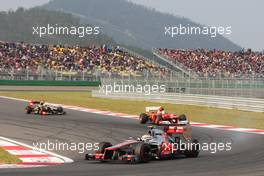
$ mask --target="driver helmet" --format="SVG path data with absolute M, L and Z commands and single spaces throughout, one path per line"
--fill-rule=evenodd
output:
M 44 101 L 40 101 L 40 105 L 44 105 Z
M 160 112 L 165 110 L 164 109 L 162 106 L 161 106 L 159 109 Z

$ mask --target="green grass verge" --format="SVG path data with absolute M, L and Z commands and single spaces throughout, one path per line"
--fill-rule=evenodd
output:
M 4 150 L 0 147 L 0 164 L 15 164 L 21 162 L 21 160 L 20 160 L 16 157 L 15 156 L 10 154 L 6 151 Z
M 0 92 L 0 95 L 26 99 L 43 100 L 54 103 L 59 103 L 69 105 L 73 105 L 90 108 L 93 108 L 101 110 L 107 110 L 115 112 L 120 112 L 130 114 L 138 115 L 139 113 L 144 111 L 146 106 L 157 106 L 161 105 L 165 107 L 166 112 L 172 112 L 178 114 L 186 114 L 189 119 L 194 122 L 202 122 L 206 123 L 215 124 L 230 125 L 238 127 L 253 128 L 264 129 L 264 113 L 250 112 L 238 110 L 232 110 L 216 108 L 212 108 L 200 106 L 186 105 L 178 105 L 166 103 L 162 103 L 141 101 L 118 100 L 95 98 L 91 97 L 91 93 L 87 92 Z

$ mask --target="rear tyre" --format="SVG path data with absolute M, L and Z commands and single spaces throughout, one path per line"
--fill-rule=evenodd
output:
M 134 153 L 139 159 L 139 162 L 145 163 L 150 161 L 151 159 L 151 149 L 149 145 L 144 143 L 139 143 L 135 146 Z
M 146 124 L 147 120 L 148 122 L 148 118 L 147 114 L 143 113 L 141 113 L 139 117 L 141 125 L 142 124 Z
M 190 158 L 194 158 L 198 157 L 200 150 L 199 141 L 196 139 L 195 138 L 192 142 L 192 146 L 191 149 L 185 151 L 184 153 L 186 157 Z
M 187 118 L 185 114 L 181 114 L 179 117 L 179 121 L 187 121 Z
M 90 160 L 89 154 L 85 154 L 85 160 Z
M 61 115 L 65 115 L 66 113 L 62 107 L 58 107 L 57 110 L 56 114 Z
M 63 108 L 62 107 L 58 107 L 57 110 L 59 113 L 63 113 Z

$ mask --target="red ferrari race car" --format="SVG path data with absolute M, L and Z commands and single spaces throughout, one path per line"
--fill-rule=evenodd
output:
M 48 115 L 65 115 L 66 113 L 63 109 L 63 108 L 59 106 L 55 106 L 48 104 L 47 104 L 42 101 L 30 101 L 28 105 L 25 109 L 25 110 L 27 114 L 31 114 Z
M 124 161 L 128 163 L 141 163 L 148 162 L 155 159 L 173 159 L 177 157 L 190 157 L 194 158 L 199 156 L 200 146 L 198 140 L 191 138 L 191 134 L 189 126 L 167 126 L 163 129 L 159 129 L 151 128 L 148 133 L 137 139 L 130 139 L 115 145 L 108 142 L 103 142 L 99 143 L 99 148 L 96 152 L 92 154 L 90 153 L 85 155 L 85 160 L 97 160 L 102 162 L 109 161 Z
M 184 125 L 189 124 L 189 123 L 185 115 L 184 114 L 177 116 L 179 115 L 169 113 L 165 113 L 163 107 L 146 107 L 146 111 L 145 113 L 141 113 L 139 117 L 140 123 L 143 124 L 149 123 L 159 125 Z

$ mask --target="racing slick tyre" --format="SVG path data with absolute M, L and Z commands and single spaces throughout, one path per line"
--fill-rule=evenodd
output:
M 144 143 L 139 143 L 135 146 L 134 150 L 134 154 L 139 157 L 139 162 L 146 163 L 150 161 L 151 159 L 151 148 L 148 144 Z
M 63 108 L 62 107 L 58 107 L 57 110 L 59 113 L 63 113 Z
M 155 124 L 159 125 L 159 122 L 162 121 L 162 115 L 157 115 L 157 116 L 155 120 Z
M 32 110 L 28 105 L 26 108 L 26 112 L 27 114 L 31 114 Z
M 185 114 L 181 114 L 179 117 L 179 121 L 187 121 L 186 115 Z
M 57 114 L 60 115 L 65 115 L 66 113 L 63 109 L 62 107 L 58 107 L 57 110 Z
M 111 143 L 107 142 L 100 142 L 98 146 L 98 151 L 96 152 L 103 154 L 104 154 L 106 148 L 110 147 L 113 145 Z M 105 162 L 105 160 L 100 160 L 101 162 Z M 85 157 L 87 157 L 86 155 Z
M 148 122 L 148 118 L 147 114 L 143 113 L 141 113 L 139 117 L 141 125 L 142 124 L 146 124 L 147 120 Z
M 55 114 L 53 110 L 49 107 L 46 107 L 42 109 L 42 113 L 43 111 L 45 115 L 48 114 L 53 114 L 51 115 Z
M 190 150 L 186 150 L 184 153 L 186 157 L 190 158 L 194 158 L 198 157 L 200 150 L 199 141 L 196 139 L 195 138 L 192 142 L 191 148 Z
M 104 153 L 106 148 L 110 147 L 113 145 L 111 143 L 107 142 L 100 142 L 98 146 L 98 152 L 100 153 Z

